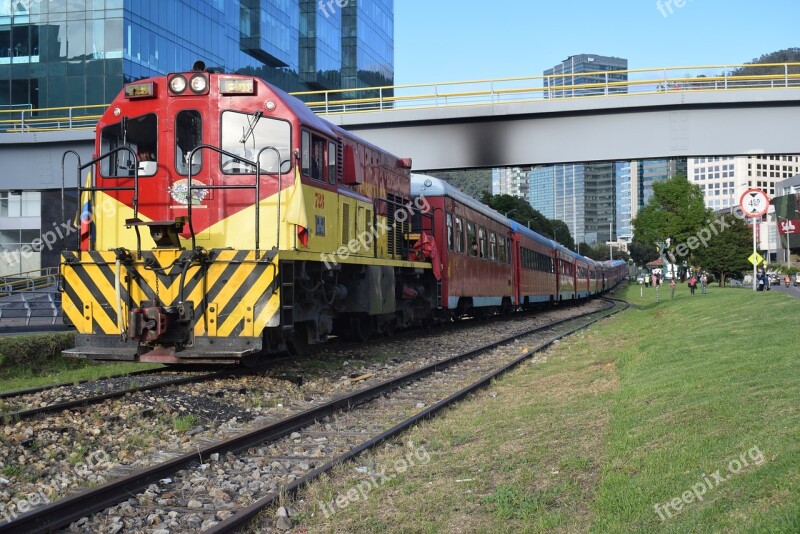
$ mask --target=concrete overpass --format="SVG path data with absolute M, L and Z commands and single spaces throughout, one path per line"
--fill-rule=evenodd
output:
M 555 86 L 553 77 L 542 76 L 297 93 L 316 113 L 399 156 L 412 158 L 414 170 L 423 171 L 596 161 L 620 161 L 652 158 L 800 153 L 800 63 L 768 65 L 673 67 L 625 71 L 627 82 L 610 82 L 609 72 L 593 73 L 594 83 Z M 57 110 L 55 119 L 40 118 L 41 110 L 3 111 L 1 125 L 21 133 L 0 134 L 0 165 L 4 172 L 3 189 L 39 189 L 60 187 L 61 157 L 66 149 L 76 150 L 86 162 L 93 151 L 93 130 L 87 126 L 96 123 L 97 105 L 81 110 Z M 20 119 L 6 120 L 17 113 Z
M 439 170 L 575 162 L 631 160 L 652 158 L 800 153 L 800 87 L 768 90 L 753 89 L 722 92 L 693 91 L 576 99 L 555 99 L 533 102 L 370 112 L 324 115 L 327 119 L 400 156 L 412 158 L 414 170 Z

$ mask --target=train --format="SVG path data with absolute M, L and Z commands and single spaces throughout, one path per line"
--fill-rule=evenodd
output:
M 625 262 L 594 262 L 512 221 L 437 178 L 411 173 L 412 160 L 394 155 L 315 115 L 302 101 L 257 77 L 217 72 L 198 61 L 191 70 L 138 80 L 125 85 L 97 122 L 94 155 L 86 163 L 76 156 L 74 197 L 79 199 L 80 229 L 60 258 L 60 285 L 65 322 L 76 327 L 75 347 L 63 352 L 67 357 L 169 364 L 249 365 L 286 351 L 297 355 L 335 335 L 356 340 L 391 334 L 399 328 L 449 321 L 466 316 L 486 316 L 541 305 L 580 301 L 610 289 L 628 274 Z

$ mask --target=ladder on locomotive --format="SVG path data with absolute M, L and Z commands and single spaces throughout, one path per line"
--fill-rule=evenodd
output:
M 282 261 L 280 264 L 280 295 L 281 325 L 284 332 L 294 329 L 294 312 L 295 294 L 294 287 L 295 263 L 292 261 Z

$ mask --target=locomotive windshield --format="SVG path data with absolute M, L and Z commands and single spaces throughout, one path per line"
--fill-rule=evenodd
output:
M 105 154 L 114 149 L 123 146 L 129 146 L 137 155 L 140 162 L 139 171 L 139 176 L 152 176 L 156 173 L 157 150 L 157 114 L 149 114 L 133 118 L 123 117 L 120 122 L 106 126 L 101 132 L 101 153 Z M 101 174 L 106 177 L 128 177 L 133 176 L 136 163 L 131 153 L 126 150 L 121 150 L 112 157 L 104 159 L 101 166 Z
M 290 160 L 291 134 L 290 124 L 286 121 L 264 117 L 259 113 L 249 114 L 232 111 L 226 111 L 222 113 L 221 132 L 221 149 L 239 155 L 248 160 L 255 161 L 260 151 L 266 147 L 274 147 L 278 152 L 274 150 L 264 150 L 261 154 L 259 163 L 262 174 L 275 174 L 288 171 L 288 164 Z M 227 174 L 254 174 L 256 169 L 243 161 L 226 155 L 221 155 L 221 170 Z

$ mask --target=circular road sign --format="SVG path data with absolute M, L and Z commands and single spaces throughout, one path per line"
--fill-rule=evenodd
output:
M 744 216 L 754 218 L 761 217 L 767 213 L 770 203 L 768 195 L 763 191 L 759 189 L 749 189 L 743 193 L 740 199 L 740 206 L 744 215 Z

